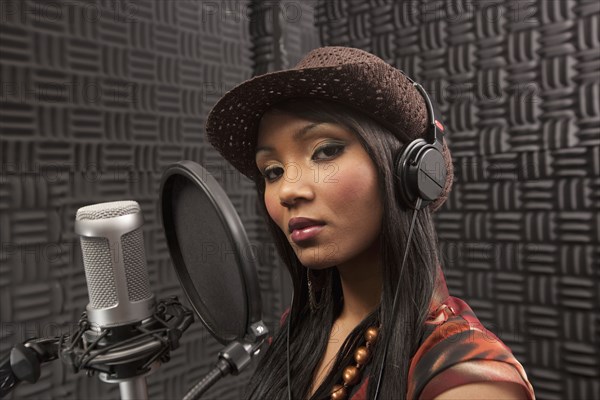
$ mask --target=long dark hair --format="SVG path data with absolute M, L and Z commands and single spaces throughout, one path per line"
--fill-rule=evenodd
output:
M 401 140 L 370 118 L 359 111 L 339 103 L 315 100 L 294 99 L 274 106 L 268 111 L 286 113 L 315 122 L 327 122 L 340 124 L 355 134 L 377 168 L 379 185 L 384 208 L 380 238 L 380 248 L 382 263 L 383 289 L 379 306 L 354 328 L 342 345 L 331 370 L 311 399 L 329 399 L 334 384 L 342 382 L 342 370 L 352 363 L 354 351 L 367 328 L 381 322 L 380 335 L 370 362 L 365 372 L 369 377 L 367 398 L 374 398 L 379 370 L 382 364 L 385 340 L 389 335 L 388 353 L 379 395 L 380 399 L 405 399 L 408 388 L 408 372 L 411 358 L 418 349 L 434 288 L 438 258 L 437 238 L 430 211 L 426 209 L 418 212 L 400 286 L 396 322 L 390 327 L 394 293 L 400 277 L 400 269 L 413 211 L 400 206 L 395 192 L 393 162 L 395 156 L 407 139 Z M 245 400 L 287 399 L 286 352 L 286 333 L 290 329 L 290 365 L 292 381 L 292 397 L 297 400 L 306 400 L 313 380 L 314 371 L 325 352 L 332 327 L 342 308 L 342 292 L 339 274 L 335 266 L 319 272 L 316 282 L 323 287 L 321 294 L 325 306 L 314 313 L 310 311 L 305 267 L 299 261 L 285 235 L 268 215 L 264 202 L 264 179 L 256 179 L 256 188 L 260 199 L 259 204 L 278 251 L 291 276 L 295 295 L 292 311 L 274 337 L 271 345 L 262 357 L 246 389 Z

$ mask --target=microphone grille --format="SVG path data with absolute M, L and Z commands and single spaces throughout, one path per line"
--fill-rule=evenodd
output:
M 108 239 L 100 237 L 82 237 L 81 240 L 82 253 L 84 254 L 85 270 L 90 302 L 94 309 L 99 309 L 113 307 L 118 304 L 118 298 L 116 288 L 116 284 L 112 265 L 111 254 Z
M 114 202 L 109 202 L 96 204 L 79 208 L 76 215 L 76 220 L 92 220 L 105 219 L 117 217 L 136 213 L 141 211 L 139 204 L 135 201 L 116 201 Z
M 153 295 L 150 289 L 149 278 L 147 268 L 144 243 L 142 229 L 137 229 L 122 236 L 122 240 L 124 263 L 127 266 L 125 270 L 130 301 L 138 301 L 150 298 Z

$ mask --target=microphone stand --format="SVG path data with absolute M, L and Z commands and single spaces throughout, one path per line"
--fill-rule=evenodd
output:
M 147 384 L 145 376 L 131 380 L 118 383 L 119 385 L 122 400 L 127 400 L 148 399 Z
M 184 306 L 173 296 L 160 301 L 153 316 L 137 324 L 92 330 L 85 311 L 79 323 L 79 330 L 70 338 L 65 335 L 52 338 L 32 339 L 22 344 L 16 344 L 8 356 L 0 360 L 0 397 L 4 397 L 22 381 L 33 383 L 37 382 L 40 376 L 42 364 L 59 358 L 76 373 L 83 369 L 90 376 L 98 371 L 100 380 L 109 383 L 118 383 L 122 400 L 140 400 L 148 398 L 146 376 L 154 372 L 161 364 L 170 361 L 170 351 L 179 347 L 179 340 L 183 333 L 194 321 L 193 312 Z
M 118 383 L 121 397 L 121 400 L 137 400 L 148 399 L 146 376 L 156 371 L 160 365 L 160 363 L 156 362 L 151 366 L 151 370 L 140 376 L 128 379 L 111 379 L 99 373 L 99 377 L 103 382 L 110 383 Z
M 179 347 L 179 338 L 194 320 L 193 313 L 178 302 L 176 297 L 161 300 L 154 316 L 136 328 L 141 334 L 124 340 L 113 339 L 114 343 L 105 340 L 106 336 L 115 335 L 119 336 L 118 328 L 97 331 L 91 330 L 85 311 L 79 323 L 79 331 L 71 338 L 65 335 L 59 337 L 39 339 L 32 339 L 23 344 L 16 345 L 8 356 L 0 361 L 0 398 L 8 394 L 23 380 L 33 384 L 40 378 L 40 364 L 61 358 L 76 373 L 83 369 L 91 376 L 96 372 L 101 380 L 108 383 L 118 383 L 122 400 L 135 400 L 148 399 L 146 376 L 156 371 L 161 363 L 169 360 L 170 351 Z M 250 364 L 252 358 L 259 353 L 268 336 L 269 331 L 262 321 L 252 324 L 248 335 L 241 341 L 235 341 L 226 346 L 218 355 L 218 360 L 211 371 L 185 395 L 184 400 L 196 400 L 220 379 L 229 374 L 237 375 Z M 172 318 L 164 318 L 166 314 Z
M 41 364 L 58 359 L 58 347 L 59 337 L 54 338 L 36 339 L 32 339 L 22 344 L 18 344 L 12 348 L 10 352 L 0 362 L 0 398 L 4 397 L 17 386 L 20 382 L 25 381 L 33 384 L 39 380 L 41 372 Z

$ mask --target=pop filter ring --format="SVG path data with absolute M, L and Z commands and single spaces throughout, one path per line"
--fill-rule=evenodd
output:
M 168 166 L 161 177 L 160 194 L 161 212 L 163 227 L 172 261 L 184 292 L 196 314 L 209 331 L 221 344 L 226 345 L 235 340 L 244 340 L 248 336 L 252 342 L 256 337 L 255 327 L 262 324 L 261 298 L 259 285 L 256 276 L 256 269 L 255 258 L 241 221 L 229 198 L 220 185 L 208 171 L 199 164 L 188 160 L 183 160 Z M 201 312 L 201 297 L 193 284 L 182 254 L 176 232 L 172 214 L 172 193 L 173 177 L 184 177 L 208 198 L 222 225 L 225 229 L 228 239 L 234 250 L 236 263 L 240 273 L 246 301 L 246 318 L 245 323 L 246 331 L 237 333 L 235 338 L 226 338 L 217 333 L 211 324 L 207 323 Z

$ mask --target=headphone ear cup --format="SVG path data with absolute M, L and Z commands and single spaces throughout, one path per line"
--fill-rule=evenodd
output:
M 425 140 L 421 139 L 416 139 L 403 146 L 397 155 L 395 161 L 395 175 L 396 193 L 401 207 L 406 209 L 413 208 L 413 207 L 418 195 L 416 183 L 411 178 L 411 160 L 413 163 L 420 147 L 426 144 Z
M 443 190 L 446 180 L 447 172 L 444 159 L 442 153 L 434 146 L 429 144 L 423 139 L 415 139 L 403 148 L 396 158 L 395 170 L 396 190 L 398 198 L 402 207 L 415 209 L 415 204 L 418 198 L 422 200 L 421 205 L 418 209 L 422 209 L 439 197 Z

